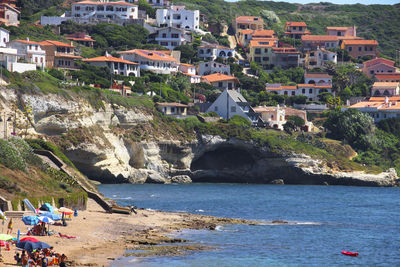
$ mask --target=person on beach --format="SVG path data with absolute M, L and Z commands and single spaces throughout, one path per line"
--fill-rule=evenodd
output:
M 66 263 L 67 257 L 65 254 L 62 254 L 59 261 L 59 266 L 62 267 L 67 267 Z
M 13 219 L 11 218 L 8 224 L 7 234 L 12 234 L 13 226 Z
M 21 264 L 21 262 L 22 258 L 18 252 L 17 252 L 15 256 L 14 257 L 15 261 L 16 259 L 17 265 Z
M 22 253 L 21 257 L 21 261 L 22 267 L 28 267 L 28 257 L 24 250 Z

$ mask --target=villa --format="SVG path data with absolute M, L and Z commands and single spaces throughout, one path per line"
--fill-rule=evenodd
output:
M 341 49 L 346 50 L 347 50 L 352 57 L 358 59 L 365 56 L 371 56 L 374 58 L 378 56 L 378 53 L 376 49 L 378 44 L 379 43 L 375 40 L 343 40 L 341 45 Z
M 21 13 L 18 9 L 15 4 L 15 1 L 2 1 L 2 3 L 0 3 L 0 24 L 3 24 L 7 26 L 19 26 L 20 22 L 19 18 Z
M 261 17 L 249 16 L 239 16 L 238 18 L 237 16 L 232 24 L 234 28 L 236 33 L 237 33 L 241 30 L 249 29 L 252 30 L 262 30 L 264 25 L 264 22 L 262 18 Z
M 153 40 L 158 44 L 172 50 L 176 47 L 179 46 L 189 43 L 192 41 L 192 36 L 190 31 L 184 29 L 171 27 L 165 27 L 167 28 L 163 28 L 157 29 L 157 31 L 149 36 L 149 40 Z
M 238 41 L 241 46 L 247 47 L 249 44 L 251 40 L 259 39 L 263 39 L 265 40 L 267 39 L 271 41 L 275 41 L 277 44 L 278 39 L 275 36 L 275 31 L 271 30 L 256 30 L 247 29 L 243 30 L 239 30 L 237 34 Z
M 363 64 L 363 68 L 362 70 L 364 74 L 371 78 L 372 77 L 377 74 L 392 73 L 396 72 L 395 62 L 394 61 L 382 58 L 376 58 L 364 62 Z
M 163 113 L 164 115 L 185 116 L 187 115 L 187 110 L 189 106 L 184 104 L 173 102 L 175 103 L 156 103 L 156 105 L 157 109 Z
M 176 59 L 171 56 L 159 51 L 145 50 L 139 49 L 130 50 L 126 51 L 118 52 L 123 59 L 140 64 L 140 69 L 147 70 L 160 74 L 170 74 L 178 71 L 178 63 Z
M 304 22 L 286 22 L 284 27 L 285 33 L 286 36 L 295 39 L 301 39 L 303 35 L 307 35 L 311 33 L 311 32 L 307 30 L 307 24 Z
M 371 90 L 371 96 L 377 97 L 380 96 L 386 96 L 388 97 L 397 96 L 400 94 L 399 83 L 397 82 L 375 82 Z
M 69 35 L 65 38 L 68 40 L 73 41 L 81 45 L 82 45 L 93 48 L 96 41 L 97 40 L 92 39 L 91 36 L 83 32 L 79 32 L 81 33 L 77 33 Z
M 334 49 L 338 47 L 339 45 L 339 40 L 337 36 L 325 35 L 303 35 L 301 38 L 303 49 L 305 51 L 314 50 L 318 48 Z
M 140 75 L 140 68 L 138 63 L 136 63 L 126 60 L 120 58 L 116 58 L 106 54 L 105 56 L 92 58 L 88 59 L 83 59 L 82 61 L 88 63 L 93 66 L 102 67 L 108 67 L 111 71 L 112 73 L 121 75 L 126 76 L 130 76 L 139 77 Z
M 356 33 L 357 27 L 355 26 L 351 27 L 326 27 L 326 34 L 331 36 L 344 37 L 356 37 L 357 35 Z
M 180 63 L 179 66 L 179 71 L 183 74 L 189 77 L 191 83 L 200 83 L 201 81 L 201 76 L 196 74 L 196 66 L 190 64 Z
M 374 122 L 378 122 L 385 119 L 394 118 L 400 118 L 400 97 L 372 97 L 367 101 L 359 102 L 346 108 L 343 108 L 343 110 L 352 109 L 356 109 L 362 112 L 370 115 L 374 120 Z
M 199 26 L 199 22 L 200 14 L 199 10 L 186 10 L 184 6 L 172 6 L 167 9 L 157 9 L 156 14 L 156 22 L 159 27 L 169 27 L 180 28 L 192 31 L 198 31 L 200 30 Z
M 231 75 L 230 68 L 230 66 L 225 64 L 220 63 L 215 61 L 210 61 L 206 62 L 203 62 L 199 63 L 198 68 L 198 74 L 202 76 L 211 74 L 216 73 L 221 73 L 227 75 Z
M 75 70 L 79 68 L 75 65 L 75 61 L 83 58 L 75 54 L 75 46 L 61 42 L 57 41 L 46 40 L 38 43 L 44 51 L 46 56 L 45 61 L 45 67 L 50 68 L 57 68 Z
M 396 82 L 400 83 L 400 73 L 386 73 L 382 74 L 377 74 L 375 75 L 375 79 L 379 82 Z
M 223 46 L 216 44 L 209 44 L 205 45 L 202 45 L 198 47 L 198 56 L 200 59 L 207 60 L 214 60 L 218 57 L 220 57 L 226 59 L 231 57 L 235 57 L 236 53 L 235 49 Z
M 18 55 L 24 59 L 24 61 L 35 64 L 39 67 L 45 67 L 46 57 L 46 51 L 42 49 L 42 48 L 39 42 L 30 41 L 29 37 L 25 40 L 16 40 L 10 41 L 7 45 L 7 47 L 12 48 L 17 50 Z
M 239 84 L 239 80 L 236 77 L 219 73 L 216 73 L 208 75 L 201 77 L 201 81 L 209 84 L 213 86 L 217 89 L 226 90 L 224 89 L 229 89 L 229 90 L 237 88 Z

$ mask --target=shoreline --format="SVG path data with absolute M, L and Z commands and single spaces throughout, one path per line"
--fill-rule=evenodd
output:
M 175 231 L 186 229 L 205 229 L 214 230 L 217 225 L 228 224 L 249 224 L 258 222 L 235 219 L 221 218 L 202 215 L 157 211 L 137 210 L 137 214 L 128 215 L 104 212 L 93 200 L 88 199 L 86 211 L 78 211 L 78 217 L 73 217 L 71 221 L 67 221 L 68 227 L 50 225 L 50 231 L 60 232 L 65 235 L 78 237 L 73 239 L 62 238 L 55 235 L 51 236 L 40 236 L 36 238 L 53 246 L 56 252 L 67 255 L 69 266 L 109 266 L 112 261 L 123 256 L 157 256 L 180 255 L 186 252 L 200 250 L 213 249 L 208 247 L 193 244 L 185 245 L 186 240 L 173 238 L 167 235 Z M 14 254 L 16 250 L 13 246 L 9 252 L 2 248 L 3 266 L 15 266 Z M 21 220 L 14 219 L 13 237 L 19 228 L 24 234 L 27 228 Z M 158 244 L 171 244 L 174 243 L 179 244 L 179 250 L 176 246 L 172 246 L 167 250 L 156 250 Z M 135 250 L 139 248 L 146 252 L 139 254 L 126 254 L 127 250 L 131 249 Z M 7 227 L 3 227 L 4 234 Z

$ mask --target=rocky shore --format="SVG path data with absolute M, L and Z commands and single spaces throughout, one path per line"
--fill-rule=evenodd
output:
M 302 154 L 274 151 L 254 143 L 233 139 L 224 139 L 218 136 L 200 135 L 191 139 L 184 140 L 171 136 L 167 139 L 164 135 L 144 141 L 135 141 L 126 135 L 125 131 L 138 126 L 151 125 L 154 116 L 141 109 L 129 109 L 121 106 L 104 103 L 104 109 L 95 109 L 83 98 L 75 97 L 68 101 L 60 95 L 25 94 L 19 96 L 11 89 L 0 90 L 0 104 L 13 103 L 18 97 L 33 106 L 33 120 L 28 132 L 32 137 L 43 137 L 54 141 L 63 148 L 66 155 L 79 169 L 91 179 L 104 183 L 174 183 L 213 182 L 291 184 L 339 185 L 380 186 L 397 186 L 399 182 L 396 172 L 392 169 L 378 174 L 341 170 L 340 166 L 334 166 L 327 162 Z M 17 119 L 23 121 L 23 114 L 17 114 Z

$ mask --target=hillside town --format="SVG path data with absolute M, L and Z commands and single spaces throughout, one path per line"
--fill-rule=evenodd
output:
M 64 40 L 39 40 L 29 37 L 22 39 L 15 38 L 6 28 L 0 28 L 0 56 L 2 66 L 10 72 L 48 71 L 54 69 L 61 71 L 65 84 L 77 84 L 110 90 L 126 97 L 145 95 L 152 97 L 157 108 L 166 115 L 182 118 L 204 114 L 210 114 L 226 119 L 238 115 L 251 122 L 253 126 L 283 130 L 289 116 L 296 116 L 304 119 L 303 131 L 318 130 L 306 118 L 337 106 L 331 103 L 340 102 L 341 109 L 357 109 L 370 115 L 376 121 L 387 118 L 400 117 L 399 91 L 400 73 L 394 61 L 380 56 L 378 41 L 365 39 L 357 35 L 357 25 L 330 25 L 324 35 L 314 35 L 303 21 L 287 21 L 282 32 L 278 34 L 267 27 L 262 17 L 237 14 L 231 25 L 222 32 L 217 32 L 207 21 L 207 17 L 198 10 L 191 10 L 182 5 L 175 5 L 163 0 L 146 0 L 155 15 L 151 18 L 143 9 L 139 9 L 136 1 L 86 1 L 72 1 L 70 9 L 60 16 L 43 16 L 34 27 L 51 27 L 55 29 L 65 24 L 80 25 L 114 24 L 122 26 L 137 25 L 148 31 L 146 43 L 154 45 L 155 49 L 145 49 L 139 48 L 117 51 L 107 47 L 102 55 L 84 58 L 82 51 L 98 47 L 98 40 L 87 32 L 72 32 L 59 37 Z M 151 75 L 152 79 L 157 76 L 167 76 L 166 80 L 179 79 L 185 89 L 175 94 L 179 96 L 171 100 L 160 86 L 160 90 L 149 89 L 144 83 L 139 89 L 138 79 Z M 339 86 L 338 73 L 331 70 L 340 66 L 352 68 L 350 76 L 364 76 L 368 93 L 358 96 L 345 95 L 351 81 Z M 93 80 L 86 83 L 76 78 L 78 72 L 88 66 L 103 69 L 110 73 L 110 83 L 106 85 L 97 83 Z M 19 27 L 20 9 L 14 0 L 2 0 L 1 5 L 3 11 L 1 21 L 4 25 Z M 262 76 L 275 74 L 277 70 L 286 71 L 287 75 L 280 79 L 271 79 L 255 89 L 248 88 L 250 82 L 262 82 Z M 294 70 L 301 72 L 296 81 L 289 77 Z M 188 48 L 194 51 L 189 58 L 185 55 Z

